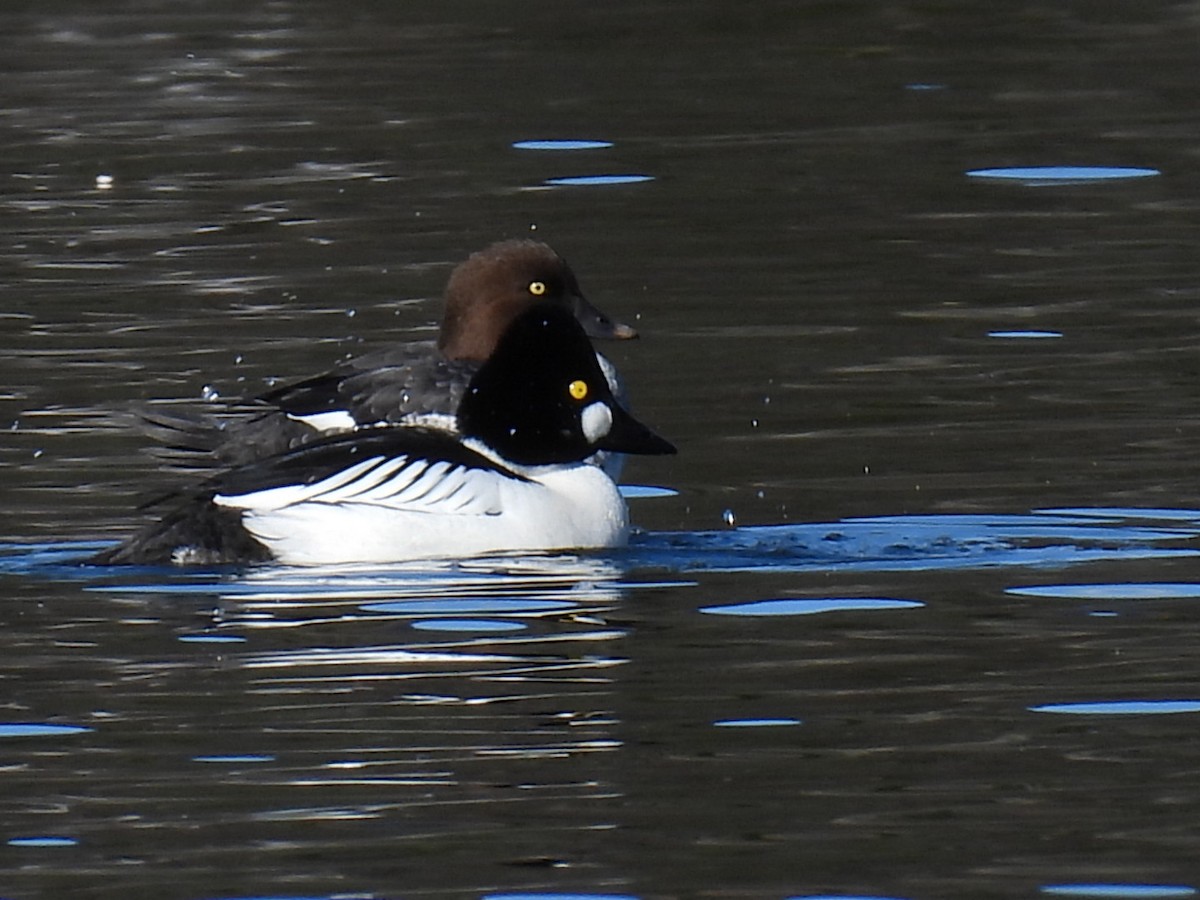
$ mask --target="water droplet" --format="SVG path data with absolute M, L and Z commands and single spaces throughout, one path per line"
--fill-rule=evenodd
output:
M 96 176 L 95 181 L 95 185 L 98 190 L 110 190 L 114 185 L 114 179 L 111 174 L 101 173 Z
M 204 385 L 201 390 L 201 398 L 208 402 L 212 402 L 218 400 L 220 396 L 219 391 L 212 385 Z
M 736 517 L 732 509 L 726 508 L 722 514 L 722 518 L 726 525 L 730 527 L 736 527 Z

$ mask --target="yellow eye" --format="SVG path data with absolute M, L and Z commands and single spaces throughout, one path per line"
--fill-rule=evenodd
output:
M 571 396 L 577 400 L 582 400 L 588 395 L 589 389 L 587 383 L 581 380 L 576 380 L 571 383 L 568 389 Z
M 547 290 L 547 287 L 545 283 L 541 281 L 533 281 L 528 285 L 528 289 L 531 294 L 535 296 L 541 296 L 545 294 Z

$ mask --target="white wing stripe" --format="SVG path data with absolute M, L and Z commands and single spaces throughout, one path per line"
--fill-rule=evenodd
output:
M 406 466 L 401 459 L 400 464 L 384 466 L 380 478 L 375 480 L 352 498 L 355 502 L 389 504 L 385 502 L 393 499 L 415 479 L 423 477 L 432 467 L 426 460 L 415 460 Z
M 355 464 L 326 478 L 306 486 L 307 490 L 301 499 L 321 499 L 352 485 L 382 462 L 384 457 L 373 457 Z
M 373 494 L 377 493 L 381 486 L 386 487 L 392 483 L 394 474 L 400 471 L 406 478 L 416 474 L 424 467 L 422 461 L 416 460 L 409 466 L 407 457 L 399 457 L 394 459 L 380 460 L 373 469 L 361 473 L 358 477 L 336 489 L 325 492 L 313 498 L 316 502 L 333 503 L 345 501 L 358 501 L 369 502 Z M 417 473 L 413 473 L 410 469 L 416 469 Z
M 495 471 L 474 469 L 445 461 L 434 462 L 403 456 L 391 458 L 378 456 L 360 461 L 326 478 L 308 485 L 286 485 L 234 496 L 216 495 L 213 501 L 218 505 L 255 512 L 279 510 L 303 504 L 360 504 L 397 510 L 470 515 L 491 515 L 499 511 L 498 485 L 509 478 Z
M 314 499 L 330 491 L 334 491 L 355 479 L 378 464 L 384 458 L 374 457 L 357 463 L 325 479 L 309 484 L 294 484 L 245 493 L 240 495 L 214 495 L 214 504 L 236 508 L 259 510 L 278 509 Z
M 440 462 L 433 465 L 418 479 L 412 481 L 398 494 L 397 499 L 407 503 L 419 504 L 423 501 L 433 501 L 437 499 L 429 497 L 444 481 L 451 467 L 445 462 Z

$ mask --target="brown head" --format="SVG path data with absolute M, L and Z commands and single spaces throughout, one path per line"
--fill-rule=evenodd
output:
M 570 310 L 591 338 L 626 339 L 636 337 L 638 333 L 630 326 L 615 322 L 591 304 L 583 295 L 574 274 L 564 259 L 546 244 L 530 240 L 511 240 L 494 244 L 471 255 L 452 272 L 445 293 L 445 308 L 437 347 L 447 359 L 483 361 L 490 357 L 501 335 L 520 313 L 540 303 L 558 305 Z

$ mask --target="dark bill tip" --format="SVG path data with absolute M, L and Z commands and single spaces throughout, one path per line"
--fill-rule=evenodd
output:
M 629 454 L 646 455 L 672 455 L 678 453 L 674 445 L 656 434 L 619 406 L 613 406 L 614 420 L 609 432 L 597 445 L 598 449 Z
M 635 338 L 639 335 L 636 330 L 630 326 L 613 320 L 593 305 L 581 295 L 577 295 L 573 298 L 572 309 L 576 318 L 580 323 L 589 338 L 598 339 L 613 339 L 622 340 Z

